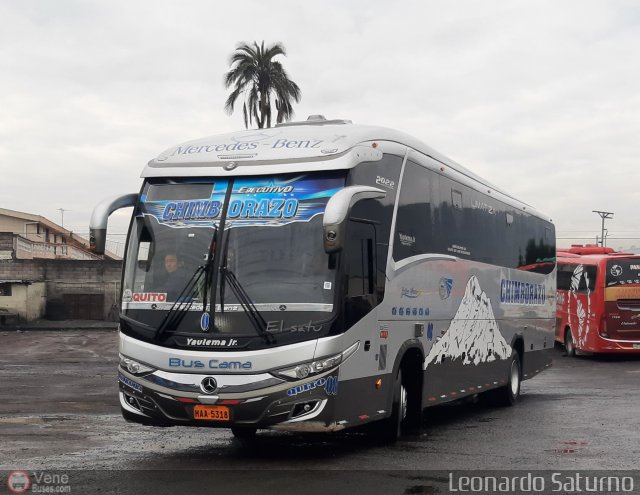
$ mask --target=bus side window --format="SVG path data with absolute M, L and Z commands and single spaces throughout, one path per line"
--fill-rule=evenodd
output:
M 346 301 L 345 314 L 348 324 L 353 324 L 373 309 L 376 302 L 376 226 L 373 222 L 353 218 L 348 221 L 347 232 L 347 240 L 342 260 L 345 264 L 346 288 Z
M 143 292 L 148 288 L 152 286 L 153 282 L 150 278 L 150 270 L 153 259 L 155 244 L 149 230 L 141 219 L 136 219 L 138 229 L 140 229 L 138 250 L 137 257 L 128 261 L 130 263 L 135 263 L 133 285 L 131 289 L 134 292 Z
M 595 289 L 596 276 L 598 267 L 594 266 L 583 265 L 580 275 L 577 293 L 585 294 L 588 292 L 593 292 Z M 575 271 L 579 265 L 565 264 L 559 264 L 557 268 L 557 290 L 571 290 L 571 282 L 574 275 Z
M 376 238 L 375 225 L 371 223 L 355 219 L 350 219 L 348 226 L 346 256 L 348 284 L 347 297 L 353 297 L 362 296 L 374 293 L 375 281 L 375 242 Z
M 562 264 L 557 266 L 557 290 L 570 290 L 571 284 L 571 279 L 575 266 Z
M 406 164 L 401 186 L 395 227 L 393 251 L 393 260 L 398 261 L 414 256 L 430 252 L 430 244 L 434 243 L 433 228 L 433 220 L 430 177 L 434 181 L 437 177 L 425 168 L 409 160 Z
M 578 288 L 578 292 L 581 293 L 593 292 L 595 290 L 596 272 L 597 266 L 589 266 L 585 265 L 583 268 L 583 273 L 580 279 L 580 284 Z

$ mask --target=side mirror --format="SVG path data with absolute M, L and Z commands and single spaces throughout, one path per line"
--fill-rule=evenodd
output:
M 329 199 L 325 211 L 323 219 L 324 251 L 328 253 L 333 253 L 341 251 L 344 247 L 345 239 L 345 230 L 348 216 L 350 211 L 354 204 L 363 199 L 374 199 L 383 198 L 387 195 L 385 191 L 371 186 L 348 186 L 338 192 Z
M 108 218 L 113 212 L 121 208 L 132 207 L 136 205 L 138 198 L 138 193 L 109 198 L 99 203 L 93 210 L 90 222 L 90 250 L 96 254 L 104 254 L 105 250 Z

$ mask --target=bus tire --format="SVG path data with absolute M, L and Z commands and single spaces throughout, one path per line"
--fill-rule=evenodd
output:
M 257 432 L 257 428 L 249 427 L 243 427 L 235 426 L 231 427 L 231 431 L 235 438 L 242 440 L 251 440 L 255 438 Z
M 514 350 L 511 356 L 509 368 L 509 372 L 507 385 L 499 388 L 495 390 L 495 403 L 500 406 L 513 406 L 518 400 L 520 396 L 520 389 L 522 373 L 520 356 L 518 352 Z
M 572 335 L 571 329 L 567 328 L 565 331 L 564 342 L 564 346 L 568 357 L 576 357 L 576 350 L 574 341 Z
M 378 435 L 380 439 L 386 443 L 394 443 L 401 437 L 403 430 L 404 424 L 407 414 L 407 391 L 402 382 L 402 369 L 399 369 L 394 382 L 393 391 L 393 398 L 391 416 L 381 421 L 379 425 Z

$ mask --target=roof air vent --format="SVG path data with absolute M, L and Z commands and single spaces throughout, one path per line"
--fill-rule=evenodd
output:
M 319 114 L 315 115 L 310 115 L 306 121 L 288 122 L 278 124 L 274 127 L 306 126 L 315 125 L 333 125 L 352 124 L 352 120 L 336 119 L 328 120 L 322 115 Z

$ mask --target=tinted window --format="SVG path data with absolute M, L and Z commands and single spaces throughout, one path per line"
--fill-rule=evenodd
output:
M 345 264 L 344 271 L 346 278 L 346 290 L 345 313 L 347 325 L 351 325 L 359 320 L 377 304 L 376 291 L 376 273 L 375 269 L 376 247 L 376 230 L 375 225 L 369 222 L 354 220 L 349 220 L 347 228 L 347 239 L 343 259 Z
M 607 261 L 606 270 L 606 285 L 608 286 L 634 284 L 640 284 L 640 258 L 636 259 L 620 259 Z
M 465 186 L 409 160 L 406 165 L 401 187 L 396 225 L 393 256 L 396 261 L 423 253 L 434 253 L 447 254 L 484 263 L 546 274 L 552 272 L 555 266 L 555 233 L 553 225 L 529 214 L 505 204 L 488 195 Z
M 577 288 L 576 292 L 581 293 L 592 292 L 595 288 L 597 272 L 596 266 L 579 265 L 573 273 L 572 278 L 572 287 Z
M 435 178 L 435 174 L 429 174 L 427 170 L 409 160 L 405 167 L 399 199 L 393 250 L 393 258 L 397 261 L 416 255 L 432 252 L 430 248 L 434 224 L 432 217 L 432 203 L 430 178 Z
M 379 199 L 369 199 L 361 201 L 355 204 L 351 211 L 350 218 L 369 221 L 375 232 L 375 262 L 376 274 L 374 278 L 376 282 L 376 300 L 381 301 L 384 295 L 384 284 L 393 209 L 398 188 L 400 172 L 403 160 L 400 156 L 385 154 L 380 161 L 360 163 L 349 172 L 346 185 L 367 185 L 379 188 L 386 192 L 386 197 Z
M 557 289 L 572 291 L 578 293 L 585 293 L 594 291 L 596 282 L 597 272 L 597 267 L 592 265 L 574 264 L 559 264 L 557 275 Z
M 571 286 L 571 280 L 573 273 L 575 269 L 575 265 L 558 264 L 557 273 L 557 290 L 570 290 Z

